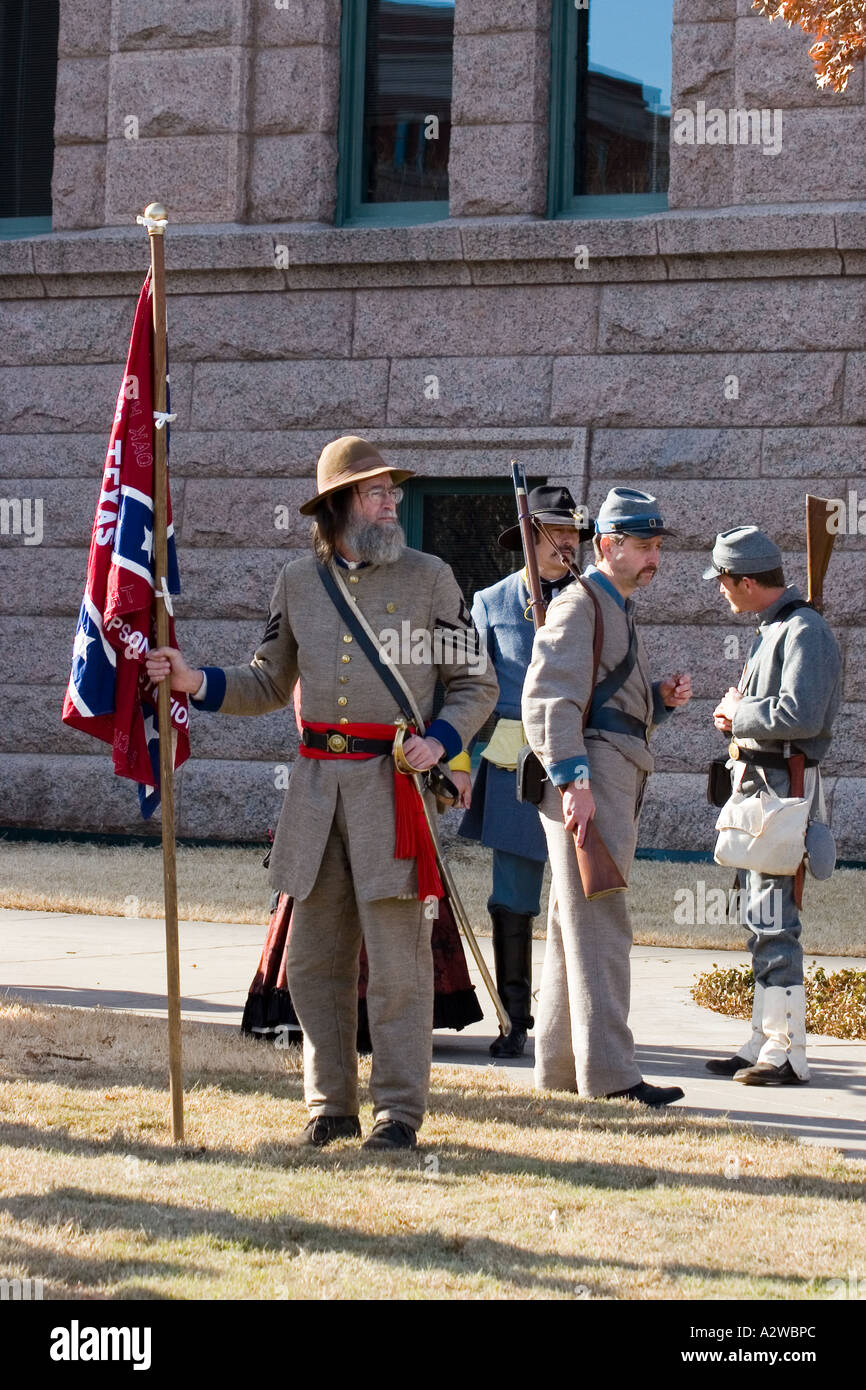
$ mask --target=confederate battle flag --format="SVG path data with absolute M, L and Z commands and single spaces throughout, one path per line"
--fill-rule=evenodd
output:
M 62 721 L 112 745 L 115 773 L 137 781 L 142 815 L 150 818 L 159 803 L 159 743 L 155 689 L 147 676 L 143 658 L 155 639 L 155 587 L 180 592 L 170 495 L 167 502 L 168 542 L 168 576 L 154 576 L 153 521 L 153 426 L 168 428 L 167 421 L 154 421 L 152 386 L 152 280 L 148 273 L 137 304 L 125 374 L 119 391 L 92 534 L 85 590 L 79 614 L 70 678 L 63 706 Z M 187 696 L 171 694 L 175 769 L 189 757 Z M 174 620 L 170 618 L 170 645 L 176 646 Z

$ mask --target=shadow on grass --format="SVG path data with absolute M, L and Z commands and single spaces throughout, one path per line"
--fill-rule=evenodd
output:
M 26 1270 L 29 1278 L 42 1278 L 44 1282 L 44 1298 L 67 1299 L 71 1297 L 88 1297 L 77 1286 L 93 1291 L 90 1296 L 100 1297 L 98 1290 L 126 1278 L 140 1279 L 157 1275 L 162 1278 L 215 1276 L 219 1273 L 213 1267 L 194 1263 L 185 1254 L 182 1262 L 164 1258 L 148 1258 L 142 1254 L 132 1257 L 114 1256 L 110 1259 L 90 1258 L 77 1254 L 68 1241 L 62 1254 L 19 1239 L 7 1233 L 0 1240 L 0 1259 L 5 1270 Z M 172 1296 L 142 1287 L 138 1293 L 124 1292 L 124 1296 L 161 1300 Z M 74 1219 L 80 1227 L 80 1208 L 76 1208 Z
M 425 1158 L 435 1154 L 439 1182 L 454 1184 L 480 1174 L 513 1178 L 517 1176 L 601 1191 L 629 1191 L 660 1186 L 764 1196 L 783 1195 L 860 1203 L 866 1198 L 866 1181 L 854 1181 L 842 1174 L 839 1178 L 795 1172 L 780 1176 L 741 1175 L 734 1186 L 723 1170 L 707 1173 L 667 1167 L 662 1163 L 605 1162 L 588 1157 L 571 1160 L 543 1158 L 446 1140 L 424 1148 L 408 1153 L 372 1153 L 346 1141 L 322 1150 L 290 1150 L 278 1139 L 265 1140 L 248 1151 L 227 1147 L 179 1148 L 117 1134 L 101 1139 L 70 1135 L 67 1130 L 41 1129 L 31 1124 L 0 1123 L 0 1145 L 92 1157 L 136 1158 L 164 1166 L 182 1162 L 232 1165 L 287 1174 L 312 1167 L 339 1168 L 341 1178 L 384 1168 L 396 1184 L 418 1183 L 420 1174 L 426 1174 Z M 646 1135 L 705 1134 L 705 1126 L 664 1120 L 648 1124 L 644 1119 L 641 1128 Z M 521 1098 L 500 1096 L 498 1122 L 526 1125 L 522 1111 L 510 1111 L 507 1103 Z M 593 1131 L 611 1132 L 612 1124 L 592 1122 L 579 1131 L 590 1141 Z M 621 1114 L 610 1116 L 616 1127 L 627 1131 L 630 1117 Z M 452 1106 L 433 1107 L 431 1113 L 455 1114 Z M 746 1143 L 754 1136 L 746 1129 L 739 1134 Z
M 42 1226 L 73 1221 L 83 1233 L 123 1229 L 155 1239 L 193 1239 L 204 1236 L 227 1244 L 239 1251 L 271 1252 L 289 1260 L 301 1254 L 334 1254 L 351 1259 L 376 1260 L 401 1270 L 438 1271 L 458 1277 L 489 1276 L 520 1290 L 577 1295 L 591 1292 L 583 1281 L 601 1269 L 627 1273 L 643 1272 L 645 1264 L 638 1261 L 562 1255 L 556 1252 L 531 1250 L 486 1236 L 449 1235 L 433 1226 L 423 1232 L 375 1234 L 352 1226 L 333 1226 L 284 1213 L 268 1220 L 239 1216 L 232 1212 L 101 1195 L 79 1188 L 62 1188 L 43 1195 L 24 1195 L 0 1200 L 0 1210 L 16 1221 Z M 705 1268 L 699 1265 L 670 1264 L 661 1267 L 669 1277 L 692 1276 L 713 1281 L 753 1278 L 750 1271 Z M 793 1293 L 804 1286 L 801 1278 L 764 1270 L 761 1279 L 778 1283 Z M 177 1265 L 131 1261 L 121 1263 L 140 1275 L 147 1270 L 170 1273 Z M 617 1297 L 620 1285 L 605 1278 L 592 1284 L 593 1297 Z M 28 1259 L 21 1262 L 29 1267 L 34 1252 L 27 1247 Z

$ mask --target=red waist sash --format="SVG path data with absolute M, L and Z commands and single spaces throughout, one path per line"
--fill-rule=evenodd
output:
M 443 896 L 443 889 L 437 866 L 434 847 L 421 800 L 411 778 L 399 772 L 394 765 L 395 846 L 394 859 L 416 859 L 419 899 L 423 901 L 430 897 L 438 899 Z M 338 725 L 301 720 L 301 728 L 316 733 L 339 732 L 346 736 L 393 741 L 397 731 L 395 725 L 372 723 L 349 723 Z M 381 755 L 363 752 L 344 752 L 310 748 L 301 743 L 299 747 L 299 755 L 306 758 L 321 759 L 364 760 Z

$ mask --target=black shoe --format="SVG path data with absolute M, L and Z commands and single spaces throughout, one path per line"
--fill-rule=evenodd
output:
M 758 1063 L 740 1070 L 734 1076 L 735 1080 L 747 1085 L 772 1086 L 795 1085 L 808 1085 L 808 1080 L 799 1077 L 787 1060 L 779 1067 L 769 1063 Z
M 362 1147 L 367 1149 L 390 1150 L 407 1149 L 413 1149 L 417 1147 L 416 1131 L 406 1123 L 397 1120 L 383 1119 L 376 1122 L 370 1135 Z
M 490 1046 L 489 1051 L 491 1056 L 499 1058 L 515 1058 L 523 1055 L 527 1039 L 526 1031 L 513 1026 L 507 1037 L 501 1034 L 494 1041 Z
M 664 1106 L 685 1097 L 681 1087 L 658 1087 L 642 1081 L 636 1085 L 623 1091 L 608 1094 L 605 1098 L 614 1098 L 633 1099 L 653 1108 Z
M 733 1077 L 738 1071 L 749 1067 L 750 1063 L 744 1058 L 736 1054 L 733 1058 L 719 1059 L 711 1059 L 705 1062 L 705 1068 L 714 1075 Z
M 294 1149 L 313 1148 L 321 1148 L 335 1140 L 343 1138 L 361 1138 L 361 1128 L 358 1116 L 338 1116 L 320 1115 L 312 1118 L 302 1132 L 288 1141 L 288 1146 Z

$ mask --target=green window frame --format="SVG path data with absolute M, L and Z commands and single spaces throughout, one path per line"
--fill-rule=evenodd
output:
M 17 239 L 46 234 L 52 232 L 52 217 L 15 218 L 0 218 L 0 240 Z
M 448 219 L 450 212 L 449 200 L 379 203 L 364 203 L 362 194 L 365 79 L 368 0 L 343 0 L 342 8 L 340 49 L 341 93 L 338 127 L 338 169 L 335 223 L 339 226 L 408 226 Z
M 575 132 L 577 105 L 577 81 L 576 58 L 579 33 L 588 22 L 588 10 L 577 10 L 574 0 L 553 0 L 551 33 L 550 144 L 548 179 L 548 217 L 552 219 L 634 216 L 669 210 L 667 193 L 594 195 L 574 195 Z

